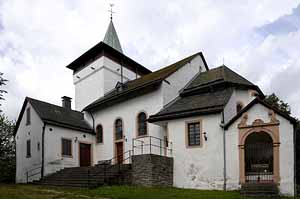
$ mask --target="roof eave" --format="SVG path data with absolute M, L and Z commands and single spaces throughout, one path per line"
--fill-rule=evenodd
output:
M 98 55 L 103 51 L 101 50 L 105 50 L 115 54 L 116 56 L 128 61 L 129 62 L 139 67 L 139 69 L 138 71 L 143 73 L 146 74 L 153 72 L 127 56 L 115 49 L 111 47 L 102 41 L 100 42 L 88 50 L 84 53 L 69 64 L 66 67 L 74 71 L 76 71 L 76 69 L 80 68 L 80 64 L 81 65 L 89 60 L 93 57 Z
M 166 114 L 161 114 L 151 115 L 147 121 L 151 123 L 163 121 L 170 120 L 178 119 L 183 118 L 189 117 L 202 115 L 206 115 L 218 113 L 222 112 L 223 108 L 223 106 L 217 106 L 213 108 L 215 109 L 207 110 L 203 109 L 191 110 L 179 111 Z
M 68 124 L 55 121 L 47 119 L 42 119 L 42 121 L 46 124 L 57 126 L 65 128 L 70 129 L 81 131 L 95 135 L 94 134 L 96 133 L 92 130 L 94 129 L 89 129 L 81 127 Z
M 108 98 L 103 100 L 103 101 L 96 102 L 96 103 L 94 102 L 89 105 L 82 110 L 84 111 L 90 111 L 92 109 L 97 108 L 103 104 L 110 101 L 114 100 L 118 98 L 126 96 L 141 89 L 144 89 L 149 86 L 154 86 L 156 91 L 156 86 L 160 85 L 163 80 L 164 79 L 159 79 L 155 81 L 153 81 L 151 82 L 140 86 L 132 89 L 127 90 L 129 91 L 121 92 L 120 94 L 114 95 Z

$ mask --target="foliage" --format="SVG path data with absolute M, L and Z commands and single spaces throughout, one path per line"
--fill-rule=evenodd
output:
M 273 93 L 271 95 L 267 95 L 265 99 L 266 102 L 278 109 L 284 113 L 288 114 L 289 116 L 291 113 L 291 109 L 288 103 L 285 103 L 283 100 L 279 99 L 277 95 Z
M 0 182 L 14 182 L 15 176 L 15 144 L 13 132 L 15 127 L 15 122 L 13 121 L 9 121 L 2 112 L 0 115 L 0 172 Z
M 2 86 L 7 84 L 5 83 L 9 80 L 7 80 L 2 77 L 3 75 L 4 74 L 0 72 L 0 87 L 2 87 Z M 0 100 L 4 100 L 4 93 L 6 93 L 8 92 L 2 89 L 0 89 Z M 0 105 L 1 107 L 1 103 Z M 1 109 L 0 111 L 1 113 Z

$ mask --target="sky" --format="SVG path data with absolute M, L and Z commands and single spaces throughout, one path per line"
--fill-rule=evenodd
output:
M 72 71 L 64 67 L 103 39 L 110 20 L 109 4 L 114 3 L 114 13 L 113 21 L 125 54 L 153 71 L 161 68 L 199 51 L 203 52 L 210 69 L 224 64 L 259 86 L 265 94 L 275 93 L 291 106 L 293 116 L 300 118 L 300 0 L 207 0 L 176 0 L 168 1 L 154 0 L 150 1 L 145 0 L 31 0 L 0 0 L 0 72 L 4 73 L 4 78 L 9 80 L 4 88 L 8 93 L 4 96 L 6 100 L 0 102 L 2 111 L 11 119 L 17 119 L 24 99 L 28 96 L 59 105 L 61 104 L 61 96 L 67 95 L 74 98 L 74 88 L 72 80 Z

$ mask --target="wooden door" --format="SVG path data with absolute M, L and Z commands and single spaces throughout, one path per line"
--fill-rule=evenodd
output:
M 117 163 L 122 164 L 123 162 L 123 142 L 119 142 L 117 143 L 116 144 L 116 149 Z
M 90 144 L 86 144 L 80 143 L 80 167 L 84 167 L 92 165 L 91 164 L 91 146 Z

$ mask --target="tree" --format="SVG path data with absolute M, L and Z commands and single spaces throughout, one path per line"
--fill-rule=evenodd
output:
M 282 100 L 278 98 L 276 94 L 272 93 L 271 95 L 267 95 L 265 99 L 265 101 L 269 104 L 273 106 L 284 113 L 288 114 L 289 116 L 291 113 L 291 109 L 288 103 L 286 103 Z
M 13 121 L 8 120 L 8 118 L 2 113 L 2 110 L 0 110 L 0 172 L 0 182 L 14 182 L 15 176 L 15 145 L 14 134 L 15 122 Z M 0 100 L 4 100 L 4 93 L 8 92 L 1 88 L 3 87 L 1 86 L 6 85 L 7 80 L 2 77 L 3 73 L 0 72 Z
M 12 121 L 8 120 L 6 116 L 2 113 L 0 115 L 0 172 L 0 182 L 14 182 L 15 176 L 15 146 L 14 135 L 15 121 Z
M 0 72 L 0 87 L 2 87 L 2 86 L 7 84 L 5 83 L 9 80 L 7 80 L 2 77 L 3 75 L 4 74 Z M 7 93 L 7 91 L 2 89 L 0 89 L 0 100 L 4 100 L 4 95 L 3 97 L 4 93 Z M 0 111 L 1 113 L 1 108 Z M 0 105 L 1 107 L 1 103 Z

